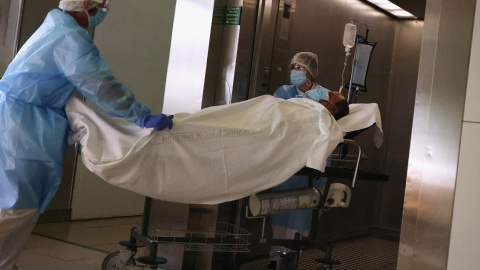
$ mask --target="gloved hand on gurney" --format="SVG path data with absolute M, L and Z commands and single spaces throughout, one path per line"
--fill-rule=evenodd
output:
M 144 124 L 145 128 L 153 128 L 158 131 L 163 130 L 167 128 L 172 129 L 173 125 L 173 121 L 171 120 L 174 116 L 172 115 L 168 116 L 164 114 L 160 114 L 158 115 L 148 115 L 145 117 Z

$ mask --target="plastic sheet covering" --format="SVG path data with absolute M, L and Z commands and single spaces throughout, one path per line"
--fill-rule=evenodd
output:
M 329 112 L 321 105 L 311 100 L 301 99 L 284 100 L 269 96 L 262 96 L 247 101 L 208 108 L 193 114 L 175 114 L 173 130 L 155 131 L 134 126 L 121 119 L 112 118 L 88 108 L 86 104 L 75 98 L 71 99 L 66 108 L 67 115 L 75 134 L 70 137 L 71 142 L 79 141 L 82 145 L 81 158 L 87 168 L 110 184 L 161 200 L 184 203 L 215 204 L 238 199 L 267 189 L 282 183 L 304 166 L 323 171 L 326 163 L 326 158 L 343 139 L 344 133 Z

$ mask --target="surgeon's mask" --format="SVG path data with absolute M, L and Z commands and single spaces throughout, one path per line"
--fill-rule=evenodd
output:
M 293 70 L 292 70 L 290 74 L 290 80 L 292 84 L 293 85 L 297 87 L 298 87 L 304 84 L 307 80 L 306 73 L 305 71 Z
M 322 87 L 320 88 L 316 88 L 305 92 L 305 97 L 314 100 L 318 102 L 321 100 L 325 100 L 328 101 L 329 99 L 329 92 L 331 92 L 327 89 Z
M 92 16 L 88 15 L 88 11 L 86 11 L 88 16 L 88 27 L 92 27 L 91 28 L 98 26 L 105 18 L 107 13 L 106 9 L 101 9 L 103 8 L 98 7 L 98 11 L 97 11 L 96 15 Z

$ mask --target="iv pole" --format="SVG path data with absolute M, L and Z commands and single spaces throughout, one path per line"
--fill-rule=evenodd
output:
M 355 52 L 354 56 L 352 60 L 352 67 L 349 85 L 347 98 L 347 102 L 350 104 L 352 100 L 353 96 L 352 91 L 352 85 L 356 62 L 355 60 L 356 54 L 356 49 Z M 365 23 L 352 18 L 351 17 L 350 22 L 351 23 L 356 22 L 361 24 L 365 26 L 366 30 L 365 41 L 367 41 L 370 28 L 370 26 L 369 25 Z M 348 58 L 349 53 L 347 52 L 344 65 L 346 66 L 347 56 Z M 359 89 L 357 85 L 357 87 L 354 93 L 357 94 Z M 341 89 L 343 89 L 343 72 L 342 75 L 342 82 Z M 357 42 L 357 39 L 355 39 L 355 46 Z

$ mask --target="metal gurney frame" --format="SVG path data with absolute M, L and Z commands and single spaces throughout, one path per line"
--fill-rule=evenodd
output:
M 344 142 L 338 145 L 335 152 L 339 153 L 331 156 L 330 161 L 341 163 L 349 163 L 354 164 L 354 169 L 343 167 L 326 167 L 324 173 L 307 167 L 303 168 L 294 175 L 308 176 L 309 187 L 313 189 L 313 179 L 320 177 L 329 177 L 321 194 L 321 198 L 318 207 L 314 208 L 310 230 L 308 237 L 303 237 L 297 232 L 294 239 L 267 239 L 264 234 L 265 230 L 265 220 L 268 215 L 260 216 L 250 216 L 248 206 L 246 210 L 246 219 L 252 219 L 263 218 L 261 238 L 257 239 L 251 239 L 252 244 L 275 246 L 284 246 L 292 250 L 292 253 L 285 256 L 280 269 L 298 269 L 299 257 L 299 251 L 311 248 L 317 248 L 324 252 L 324 257 L 316 260 L 321 265 L 319 269 L 332 269 L 333 265 L 340 264 L 339 261 L 332 259 L 332 248 L 330 244 L 322 242 L 316 240 L 317 236 L 317 229 L 319 217 L 319 211 L 326 208 L 327 202 L 327 198 L 332 180 L 336 178 L 352 179 L 350 187 L 354 187 L 357 179 L 366 179 L 374 181 L 388 181 L 388 176 L 382 174 L 363 171 L 359 171 L 359 165 L 362 155 L 362 149 L 358 142 L 351 139 L 368 128 L 348 133 L 345 137 Z M 350 145 L 357 147 L 357 154 L 354 158 L 347 157 L 348 149 Z
M 234 248 L 231 252 L 248 252 L 248 246 L 252 244 L 265 245 L 278 245 L 285 246 L 295 251 L 289 259 L 287 269 L 298 269 L 298 251 L 310 248 L 317 248 L 325 253 L 324 257 L 317 260 L 324 267 L 318 269 L 332 269 L 333 265 L 340 263 L 332 259 L 332 248 L 330 244 L 315 240 L 317 235 L 317 230 L 311 229 L 308 237 L 303 237 L 298 234 L 295 239 L 268 239 L 264 237 L 265 221 L 266 216 L 258 217 L 253 218 L 263 218 L 262 236 L 258 239 L 248 238 L 252 234 L 238 227 L 234 228 L 235 232 L 224 238 L 218 235 L 211 235 L 208 237 L 192 237 L 188 235 L 184 237 L 157 237 L 149 234 L 150 220 L 150 214 L 152 198 L 146 196 L 145 201 L 141 228 L 131 228 L 130 240 L 119 243 L 127 249 L 112 252 L 104 258 L 102 265 L 102 269 L 106 270 L 115 269 L 155 269 L 162 264 L 166 263 L 167 259 L 157 256 L 158 245 L 166 243 L 182 243 L 186 245 L 194 244 L 209 245 L 227 245 Z M 339 154 L 329 160 L 334 161 L 345 162 L 354 164 L 354 169 L 344 168 L 327 167 L 324 173 L 310 168 L 304 167 L 295 174 L 309 177 L 310 186 L 312 186 L 312 182 L 315 177 L 324 176 L 331 178 L 352 178 L 352 188 L 358 178 L 367 178 L 370 180 L 385 181 L 387 180 L 385 175 L 371 173 L 358 170 L 362 153 L 360 145 L 355 141 L 350 139 L 346 139 L 337 148 Z M 355 158 L 345 158 L 348 145 L 353 145 L 357 147 L 358 152 Z M 135 259 L 133 258 L 139 247 L 144 247 L 148 249 L 148 255 Z M 319 212 L 314 210 L 313 214 L 311 228 L 317 227 Z M 322 209 L 326 202 L 327 196 L 322 196 L 319 205 L 318 210 Z M 331 182 L 329 179 L 324 188 L 323 194 L 328 194 Z M 136 265 L 136 261 L 141 263 L 144 265 Z

